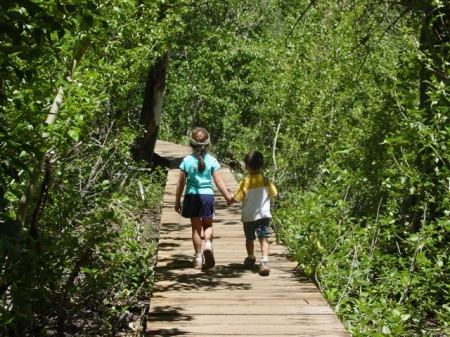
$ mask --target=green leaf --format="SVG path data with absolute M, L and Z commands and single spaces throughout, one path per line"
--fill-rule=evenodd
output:
M 411 241 L 415 242 L 419 240 L 420 236 L 419 234 L 414 234 L 410 236 L 409 239 Z
M 90 15 L 87 15 L 83 17 L 83 22 L 87 24 L 88 27 L 92 27 L 94 22 L 94 18 Z
M 69 135 L 73 140 L 78 141 L 79 139 L 79 134 L 78 132 L 74 130 L 70 130 L 68 134 L 69 134 Z
M 401 320 L 403 321 L 407 321 L 411 316 L 410 314 L 402 314 L 401 316 Z

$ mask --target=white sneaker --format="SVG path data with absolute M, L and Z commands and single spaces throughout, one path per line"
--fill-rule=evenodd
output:
M 268 276 L 270 274 L 270 270 L 269 263 L 268 261 L 261 261 L 260 269 L 259 274 L 262 276 Z
M 200 270 L 202 269 L 203 261 L 204 260 L 200 259 L 194 258 L 192 262 L 194 269 Z
M 203 253 L 205 261 L 204 268 L 209 269 L 209 268 L 213 268 L 215 266 L 215 262 L 212 246 L 206 246 L 204 250 L 203 249 Z

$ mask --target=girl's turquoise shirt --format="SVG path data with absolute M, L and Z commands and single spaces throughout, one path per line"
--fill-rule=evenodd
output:
M 204 155 L 205 169 L 202 173 L 198 172 L 198 158 L 196 154 L 192 154 L 185 157 L 180 165 L 180 169 L 185 172 L 187 177 L 185 194 L 202 194 L 213 195 L 214 193 L 212 182 L 212 176 L 214 172 L 221 168 L 216 158 L 207 153 Z

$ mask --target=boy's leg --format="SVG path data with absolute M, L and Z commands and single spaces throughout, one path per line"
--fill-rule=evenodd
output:
M 267 260 L 269 256 L 270 245 L 267 238 L 259 238 L 259 241 L 261 245 L 261 251 L 263 260 L 266 256 Z
M 244 231 L 246 240 L 245 243 L 246 250 L 248 255 L 245 259 L 244 261 L 244 265 L 247 269 L 251 269 L 255 266 L 256 259 L 254 255 L 254 240 L 256 239 L 254 222 L 248 222 L 243 224 Z
M 256 260 L 255 256 L 254 255 L 254 242 L 255 241 L 246 239 L 246 248 L 248 256 L 246 257 L 244 261 L 244 265 L 247 269 L 251 269 L 255 266 Z
M 262 257 L 261 259 L 260 270 L 259 272 L 261 276 L 267 276 L 270 274 L 269 259 L 269 246 L 270 246 L 267 238 L 259 238 L 259 239 L 261 246 Z
M 245 243 L 246 249 L 248 256 L 253 256 L 254 254 L 254 241 L 252 240 L 246 239 L 246 241 Z
M 258 221 L 257 231 L 257 235 L 261 246 L 261 251 L 262 255 L 260 269 L 260 275 L 264 276 L 268 276 L 270 274 L 269 259 L 269 252 L 270 246 L 268 240 L 270 236 L 270 219 L 262 219 Z
M 266 218 L 265 219 L 261 219 L 257 221 L 256 232 L 261 246 L 261 250 L 262 256 L 264 259 L 268 259 L 270 246 L 268 240 L 270 237 L 270 220 L 272 219 Z
M 254 255 L 254 240 L 256 239 L 256 235 L 255 233 L 256 229 L 256 225 L 254 221 L 252 222 L 244 222 L 243 225 L 244 232 L 246 240 L 245 243 L 247 253 L 250 257 Z

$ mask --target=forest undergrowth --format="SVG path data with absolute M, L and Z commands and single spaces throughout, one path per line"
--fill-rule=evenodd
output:
M 280 192 L 274 204 L 274 224 L 302 270 L 315 282 L 349 332 L 356 337 L 413 336 L 450 337 L 449 243 L 450 239 L 450 130 L 448 126 L 450 115 L 450 8 L 448 0 L 397 1 L 221 0 L 195 1 L 188 0 L 116 1 L 81 0 L 71 3 L 49 0 L 0 1 L 0 244 L 4 251 L 0 263 L 0 334 L 15 337 L 75 334 L 91 336 L 139 332 L 141 316 L 151 291 L 156 243 L 154 238 L 165 182 L 163 170 L 149 170 L 155 138 L 186 145 L 191 127 L 202 126 L 209 130 L 214 151 L 219 158 L 239 162 L 249 150 L 260 150 L 266 158 L 265 174 L 275 182 Z M 132 151 L 137 142 L 142 144 L 141 159 Z

